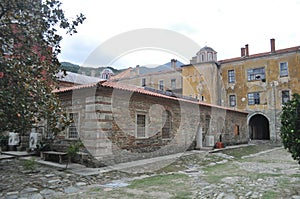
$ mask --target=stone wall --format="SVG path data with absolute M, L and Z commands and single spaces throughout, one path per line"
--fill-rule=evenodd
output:
M 60 93 L 60 96 L 67 111 L 76 111 L 80 113 L 79 126 L 80 138 L 91 155 L 99 162 L 94 165 L 110 165 L 118 163 L 170 154 L 179 152 L 183 152 L 189 149 L 194 149 L 197 133 L 201 129 L 203 134 L 214 136 L 216 142 L 221 134 L 223 138 L 222 141 L 228 144 L 236 144 L 248 142 L 248 134 L 246 130 L 247 119 L 247 114 L 244 113 L 189 101 L 170 97 L 161 97 L 153 95 L 148 95 L 130 91 L 110 88 L 100 86 L 97 88 L 88 88 Z M 146 135 L 143 137 L 137 137 L 137 114 L 145 114 L 146 126 Z M 162 115 L 165 111 L 169 112 L 171 124 L 169 137 L 162 137 L 162 129 L 165 123 Z M 235 134 L 234 129 L 239 125 L 239 134 Z M 65 139 L 63 132 L 60 137 Z M 205 142 L 205 135 L 202 140 Z

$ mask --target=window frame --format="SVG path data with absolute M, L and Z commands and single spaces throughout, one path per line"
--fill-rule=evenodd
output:
M 228 83 L 235 83 L 236 79 L 235 81 L 235 71 L 233 68 L 232 70 L 228 70 Z
M 136 117 L 135 126 L 135 135 L 136 139 L 142 139 L 147 138 L 148 134 L 148 114 L 144 112 L 136 112 L 136 116 L 134 117 Z M 144 136 L 139 136 L 139 132 L 138 119 L 139 116 L 144 116 L 144 126 L 145 124 L 144 129 Z
M 74 114 L 72 115 L 77 114 L 77 121 L 76 120 L 70 123 L 70 124 L 67 129 L 67 139 L 73 140 L 77 140 L 79 139 L 80 131 L 80 113 L 75 111 L 73 112 L 68 112 L 68 118 L 71 119 L 71 116 L 69 115 Z M 76 130 L 77 136 L 75 137 L 76 136 L 72 136 L 70 137 L 71 134 L 74 134 L 73 132 L 71 133 L 70 127 L 71 128 L 75 128 Z M 74 117 L 75 116 L 72 116 L 72 121 Z M 76 124 L 77 123 L 77 126 Z
M 171 79 L 171 89 L 176 89 L 176 79 Z
M 142 78 L 141 81 L 141 86 L 144 87 L 146 86 L 146 78 Z
M 164 80 L 159 80 L 159 90 L 162 90 L 163 92 L 164 88 Z
M 248 93 L 247 98 L 248 96 L 248 105 L 259 105 L 260 103 L 260 92 L 250 92 L 252 93 Z M 250 95 L 253 95 L 253 97 L 250 97 Z
M 279 65 L 279 69 L 280 77 L 288 77 L 289 75 L 288 66 L 288 62 L 280 62 Z M 283 70 L 282 65 L 283 64 L 285 64 L 285 68 Z
M 266 79 L 265 68 L 266 67 L 257 67 L 259 68 L 255 68 L 247 69 L 247 80 L 248 82 L 262 80 Z M 261 70 L 264 72 L 259 71 Z M 259 79 L 258 77 L 259 75 Z
M 290 90 L 282 90 L 281 93 L 281 99 L 282 97 L 281 101 L 282 105 L 283 105 L 291 99 Z M 284 97 L 284 92 L 287 92 L 288 93 L 288 99 L 285 103 L 284 99 L 286 99 Z M 285 96 L 286 98 L 287 96 L 287 95 Z
M 236 95 L 235 94 L 231 94 L 230 96 L 229 94 L 229 106 L 232 107 L 236 107 L 237 103 L 236 105 Z M 234 102 L 234 105 L 232 105 L 232 102 Z M 235 99 L 232 99 L 233 98 Z M 235 101 L 232 101 L 233 100 Z

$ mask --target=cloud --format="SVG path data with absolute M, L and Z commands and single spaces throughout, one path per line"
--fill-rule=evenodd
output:
M 131 0 L 121 1 L 114 0 L 108 1 L 86 0 L 63 0 L 63 8 L 68 16 L 73 16 L 81 12 L 85 14 L 88 19 L 78 29 L 79 33 L 72 37 L 66 37 L 62 43 L 62 54 L 59 58 L 62 62 L 66 59 L 79 63 L 83 63 L 88 56 L 95 48 L 116 35 L 129 31 L 142 28 L 156 28 L 172 30 L 181 33 L 193 40 L 201 46 L 207 45 L 215 49 L 218 53 L 219 60 L 240 56 L 240 50 L 245 44 L 249 44 L 250 49 L 250 53 L 256 53 L 269 51 L 269 38 L 276 38 L 276 49 L 283 48 L 299 45 L 300 41 L 300 29 L 297 25 L 297 22 L 300 17 L 300 5 L 299 0 L 291 0 L 287 1 L 275 0 L 226 0 L 228 1 L 221 0 L 201 1 L 197 0 L 183 1 L 176 0 L 170 1 L 169 0 L 161 1 L 156 0 L 148 1 Z M 140 61 L 128 60 L 128 63 L 135 63 Z M 128 56 L 132 59 L 139 59 L 138 57 Z

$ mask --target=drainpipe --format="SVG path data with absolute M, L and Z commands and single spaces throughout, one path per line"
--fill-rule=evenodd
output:
M 272 83 L 273 94 L 274 100 L 274 114 L 275 130 L 275 142 L 277 142 L 277 118 L 276 111 L 277 113 L 276 108 L 276 104 L 277 106 L 276 99 L 276 86 L 277 82 L 275 81 L 274 81 Z

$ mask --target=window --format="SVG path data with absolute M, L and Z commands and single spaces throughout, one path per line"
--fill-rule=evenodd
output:
M 248 93 L 248 103 L 249 105 L 260 104 L 260 94 L 256 92 L 257 93 Z
M 288 63 L 287 62 L 283 62 L 281 63 L 280 64 L 280 77 L 283 77 L 288 76 Z
M 208 53 L 208 61 L 212 61 L 212 53 Z
M 137 128 L 136 134 L 137 138 L 142 138 L 146 137 L 146 115 L 144 114 L 137 114 L 136 120 Z
M 265 80 L 265 70 L 262 66 L 262 68 L 250 69 L 248 69 L 247 73 L 247 77 L 248 81 L 263 80 L 261 81 Z
M 201 54 L 201 61 L 204 62 L 204 54 Z
M 145 87 L 146 85 L 146 78 L 142 78 L 142 87 Z
M 234 135 L 237 136 L 240 134 L 239 129 L 239 125 L 235 125 L 234 130 Z
M 68 138 L 71 139 L 78 139 L 79 135 L 78 131 L 79 123 L 79 113 L 69 113 L 69 118 L 71 121 L 71 122 L 68 129 Z
M 290 100 L 290 92 L 287 90 L 283 91 L 282 92 L 282 104 L 284 104 Z
M 234 83 L 235 81 L 235 71 L 233 70 L 228 70 L 228 83 Z
M 159 90 L 164 90 L 164 84 L 163 80 L 160 80 L 159 83 Z
M 235 107 L 236 105 L 236 96 L 234 95 L 229 95 L 229 103 L 230 107 Z
M 176 89 L 176 79 L 171 79 L 171 89 Z
M 162 131 L 162 137 L 163 139 L 167 139 L 171 137 L 171 134 L 172 120 L 170 111 L 164 111 L 162 117 L 163 126 Z

